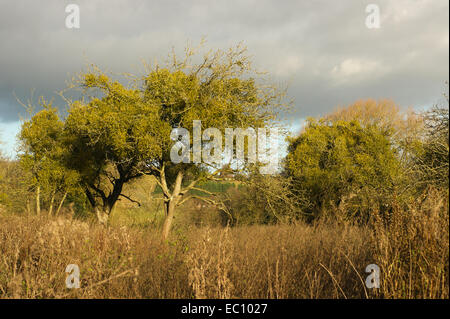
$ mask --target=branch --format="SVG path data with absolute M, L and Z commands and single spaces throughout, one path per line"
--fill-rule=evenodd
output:
M 190 199 L 195 198 L 192 196 L 188 196 L 184 198 L 177 204 L 180 205 L 181 205 Z
M 189 199 L 194 198 L 204 201 L 210 204 L 215 205 L 218 209 L 223 211 L 224 212 L 229 216 L 232 221 L 234 219 L 228 209 L 223 202 L 224 201 L 219 201 L 219 202 L 212 200 L 212 199 L 200 196 L 193 195 L 191 196 L 190 196 L 185 200 Z M 186 201 L 184 200 L 182 200 L 179 204 L 183 203 Z
M 189 191 L 193 189 L 196 189 L 195 186 L 202 178 L 198 178 L 190 183 L 190 184 L 179 193 L 182 195 L 184 195 Z M 208 175 L 207 179 L 212 180 L 222 180 L 224 179 L 219 179 L 214 176 L 225 170 L 219 169 L 213 173 L 209 175 Z M 199 190 L 198 187 L 197 190 Z
M 181 191 L 180 190 L 180 195 L 185 195 L 189 190 L 193 189 L 196 184 L 199 180 L 199 179 L 192 181 L 188 186 Z
M 125 198 L 134 203 L 138 204 L 139 207 L 141 207 L 141 203 L 135 200 L 134 200 L 127 196 L 123 194 L 118 195 L 121 196 Z
M 92 184 L 90 184 L 89 187 L 90 187 L 100 195 L 103 200 L 107 200 L 105 199 L 107 198 L 105 193 L 104 192 L 104 191 Z
M 213 196 L 217 196 L 217 194 L 211 192 L 204 189 L 203 189 L 196 187 L 192 187 L 191 190 L 197 190 L 206 194 Z

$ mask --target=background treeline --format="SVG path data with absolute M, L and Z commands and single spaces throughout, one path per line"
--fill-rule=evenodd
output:
M 375 211 L 385 215 L 391 213 L 395 205 L 405 208 L 413 201 L 423 197 L 432 189 L 446 196 L 448 192 L 448 105 L 435 106 L 421 113 L 402 110 L 391 101 L 363 100 L 320 118 L 310 118 L 298 136 L 289 138 L 288 154 L 283 163 L 283 168 L 278 176 L 266 176 L 258 174 L 256 168 L 245 174 L 235 173 L 231 180 L 208 181 L 200 182 L 199 189 L 190 191 L 195 195 L 208 197 L 211 192 L 224 207 L 192 200 L 190 207 L 207 208 L 203 220 L 232 225 L 271 224 L 282 222 L 311 221 L 318 217 L 336 217 L 339 211 L 345 211 L 345 216 L 338 217 L 360 222 L 367 222 Z M 26 152 L 14 161 L 3 158 L 0 167 L 0 202 L 3 208 L 16 213 L 40 213 L 41 206 L 47 215 L 58 215 L 61 210 L 69 210 L 77 216 L 90 216 L 92 209 L 89 204 L 76 171 L 68 169 L 61 164 L 63 149 L 51 139 L 62 128 L 54 125 L 57 120 L 56 110 L 49 107 L 40 112 L 29 122 L 25 123 L 19 139 L 25 143 L 37 136 L 34 148 L 41 147 L 42 158 L 33 158 Z M 129 197 L 139 197 L 139 203 L 119 205 L 143 210 L 142 203 L 149 209 L 162 209 L 161 205 L 154 204 L 162 194 L 162 189 L 150 178 L 136 181 L 126 189 Z M 139 195 L 137 184 L 146 189 L 146 195 Z

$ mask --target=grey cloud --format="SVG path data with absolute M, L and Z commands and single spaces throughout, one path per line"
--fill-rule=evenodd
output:
M 82 1 L 49 1 L 0 0 L 0 122 L 16 121 L 19 113 L 23 111 L 14 98 L 13 92 L 22 99 L 29 97 L 31 90 L 49 97 L 56 91 L 62 89 L 70 75 L 82 69 L 87 61 L 116 72 L 138 72 L 142 59 L 163 59 L 172 45 L 181 51 L 188 40 L 196 44 L 203 35 L 207 37 L 209 47 L 225 48 L 243 40 L 259 68 L 269 71 L 277 81 L 290 82 L 289 96 L 294 98 L 297 117 L 323 114 L 338 105 L 344 105 L 360 98 L 391 98 L 405 106 L 420 106 L 433 103 L 438 98 L 448 77 L 449 33 L 448 2 L 439 0 L 417 1 L 376 1 L 381 10 L 381 29 L 367 29 L 364 23 L 366 5 L 375 1 L 348 0 L 344 1 L 196 1 L 122 1 L 118 0 Z M 67 3 L 79 3 L 81 14 L 81 29 L 68 31 L 64 25 L 66 14 L 63 9 Z

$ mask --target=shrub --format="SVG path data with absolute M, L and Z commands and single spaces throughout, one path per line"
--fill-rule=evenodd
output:
M 304 191 L 311 200 L 312 206 L 309 212 L 313 217 L 318 215 L 322 211 L 326 211 L 330 208 L 338 205 L 343 201 L 347 201 L 347 210 L 349 217 L 367 219 L 371 209 L 385 210 L 390 202 L 386 200 L 395 189 L 396 180 L 400 175 L 400 164 L 397 154 L 390 141 L 390 132 L 371 125 L 363 127 L 356 121 L 347 122 L 339 121 L 335 123 L 319 120 L 310 119 L 303 133 L 298 137 L 290 140 L 286 165 L 287 175 L 294 178 L 297 191 Z

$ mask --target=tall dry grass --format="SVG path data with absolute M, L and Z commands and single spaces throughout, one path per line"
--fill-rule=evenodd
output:
M 371 225 L 359 226 L 339 219 L 323 221 L 311 224 L 233 227 L 192 227 L 174 231 L 168 243 L 161 242 L 158 228 L 111 226 L 107 228 L 68 217 L 56 218 L 0 214 L 0 298 L 449 298 L 449 259 L 448 198 L 435 194 L 416 201 L 407 209 L 396 208 L 389 216 L 374 213 Z M 381 286 L 378 290 L 365 287 L 365 266 L 375 263 L 381 268 Z M 80 267 L 81 289 L 67 289 L 65 268 L 69 264 L 76 264 Z
M 371 235 L 371 240 L 375 246 L 376 262 L 382 269 L 380 295 L 386 298 L 449 298 L 449 210 L 448 193 L 446 197 L 431 188 L 427 195 L 412 202 L 406 210 L 394 205 L 393 211 L 388 215 L 374 214 L 374 229 Z

